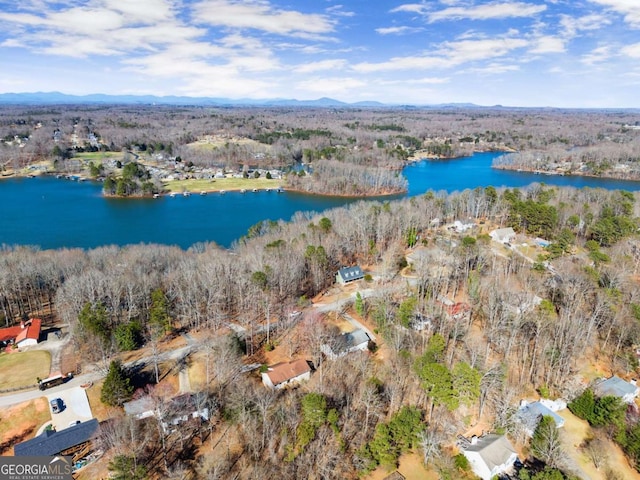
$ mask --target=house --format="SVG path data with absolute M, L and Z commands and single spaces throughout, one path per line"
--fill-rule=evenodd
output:
M 351 267 L 344 267 L 339 270 L 336 275 L 336 281 L 341 284 L 346 284 L 364 278 L 364 274 L 362 270 L 359 266 L 353 266 Z
M 149 396 L 142 397 L 123 404 L 124 409 L 127 414 L 134 417 L 139 420 L 151 417 L 160 418 L 162 427 L 167 433 L 173 430 L 174 427 L 191 420 L 208 421 L 210 417 L 210 413 L 209 409 L 204 402 L 200 402 L 200 397 L 193 394 L 184 394 L 173 398 L 166 402 L 160 402 Z
M 640 389 L 635 385 L 635 380 L 628 382 L 616 376 L 614 376 L 608 379 L 602 380 L 594 385 L 593 388 L 595 394 L 600 397 L 607 396 L 614 396 L 620 398 L 624 403 L 632 404 L 640 392 Z
M 494 241 L 505 244 L 513 242 L 515 240 L 516 234 L 512 227 L 504 228 L 494 230 L 489 233 L 490 236 Z
M 304 358 L 290 362 L 284 362 L 268 367 L 266 372 L 261 373 L 263 384 L 269 388 L 280 389 L 293 384 L 299 383 L 303 381 L 309 380 L 311 372 L 308 362 Z
M 542 416 L 550 416 L 554 421 L 557 428 L 564 427 L 565 419 L 556 413 L 561 407 L 566 408 L 566 402 L 553 402 L 543 400 L 529 403 L 525 400 L 523 400 L 520 405 L 517 415 L 520 420 L 523 424 L 528 435 L 532 436 L 534 431 L 538 424 Z
M 37 344 L 40 335 L 41 325 L 41 320 L 36 318 L 26 322 L 22 322 L 18 325 L 0 329 L 0 342 L 4 344 L 9 344 L 13 343 L 19 347 L 23 347 Z
M 457 220 L 453 222 L 453 223 L 449 228 L 457 232 L 458 233 L 463 233 L 475 227 L 475 223 L 464 223 L 459 220 Z
M 162 419 L 161 424 L 164 430 L 168 433 L 174 429 L 173 427 L 192 421 L 202 422 L 209 421 L 210 417 L 210 413 L 209 409 L 203 401 L 206 398 L 193 394 L 188 393 L 180 395 L 171 399 L 162 415 Z
M 474 473 L 483 480 L 490 480 L 495 476 L 510 472 L 518 457 L 514 448 L 505 436 L 489 434 L 479 438 L 474 436 L 462 446 L 463 450 L 463 454 L 468 460 Z
M 335 359 L 356 351 L 364 351 L 368 349 L 368 346 L 371 339 L 365 331 L 361 329 L 357 329 L 351 332 L 344 333 L 337 337 L 332 345 L 325 344 L 321 346 L 321 350 L 328 358 Z
M 127 415 L 132 416 L 139 420 L 150 417 L 155 415 L 155 403 L 151 397 L 146 396 L 135 400 L 132 400 L 123 404 L 123 407 Z
M 98 435 L 99 423 L 95 418 L 88 421 L 79 423 L 59 431 L 51 430 L 46 430 L 40 435 L 34 438 L 18 444 L 14 445 L 14 452 L 15 456 L 52 456 L 57 455 L 68 456 L 72 456 L 74 463 L 88 454 L 92 448 L 92 440 Z
M 36 318 L 29 320 L 29 322 L 21 324 L 21 330 L 15 339 L 14 343 L 20 348 L 30 346 L 37 345 L 40 336 L 41 328 L 41 319 Z

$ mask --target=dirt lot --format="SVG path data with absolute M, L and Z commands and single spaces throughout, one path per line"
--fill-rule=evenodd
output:
M 0 416 L 2 420 L 0 423 L 0 455 L 13 455 L 13 445 L 27 440 L 33 438 L 38 429 L 45 423 L 51 421 L 51 416 L 48 403 L 46 397 L 42 398 L 14 406 L 0 411 Z

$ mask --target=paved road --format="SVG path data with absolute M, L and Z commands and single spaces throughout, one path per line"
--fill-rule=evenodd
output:
M 52 396 L 56 394 L 60 396 L 66 391 L 72 388 L 91 382 L 96 382 L 106 376 L 106 371 L 96 368 L 96 366 L 91 366 L 88 372 L 77 376 L 62 385 L 45 390 L 44 392 L 37 389 L 24 391 L 0 396 L 0 408 L 6 407 L 39 398 L 43 396 Z M 197 349 L 198 345 L 192 344 L 184 347 L 159 354 L 159 361 L 176 360 L 184 358 Z M 149 364 L 152 360 L 153 356 L 148 356 L 138 360 L 124 364 L 125 367 L 130 368 Z

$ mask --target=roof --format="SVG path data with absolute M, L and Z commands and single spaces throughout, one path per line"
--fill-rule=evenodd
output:
M 383 479 L 384 480 L 405 480 L 405 476 L 400 473 L 401 472 L 395 471 Z
M 520 409 L 520 416 L 527 419 L 536 419 L 540 416 L 549 416 L 553 418 L 557 427 L 564 426 L 564 419 L 559 415 L 538 401 L 526 405 Z
M 613 376 L 596 384 L 594 388 L 595 393 L 601 396 L 614 396 L 622 398 L 628 395 L 635 395 L 637 391 L 638 387 L 622 379 L 617 376 Z
M 40 435 L 34 438 L 18 444 L 14 448 L 14 452 L 16 456 L 48 456 L 55 455 L 67 449 L 85 442 L 91 439 L 95 436 L 99 426 L 98 420 L 94 418 L 86 422 L 83 422 L 60 431 L 46 430 Z
M 353 266 L 351 267 L 344 267 L 339 270 L 338 273 L 342 279 L 346 281 L 359 279 L 364 277 L 364 274 L 362 270 L 359 266 Z
M 14 326 L 0 329 L 0 341 L 6 342 L 14 339 L 20 334 L 23 329 L 20 325 L 16 325 L 18 326 Z
M 353 331 L 343 334 L 343 337 L 348 347 L 353 347 L 359 345 L 363 343 L 369 343 L 370 339 L 366 332 L 361 329 L 357 329 Z
M 152 398 L 148 396 L 145 396 L 138 399 L 123 403 L 123 407 L 127 415 L 137 416 L 142 415 L 146 413 L 155 411 L 155 406 L 154 402 Z
M 494 230 L 490 232 L 490 236 L 494 237 L 503 238 L 509 236 L 515 236 L 515 232 L 513 228 L 511 227 L 506 227 L 508 228 L 503 228 Z
M 310 372 L 311 370 L 306 360 L 303 359 L 299 359 L 291 362 L 284 362 L 268 367 L 266 374 L 274 385 L 277 385 L 288 381 L 303 374 Z
M 479 438 L 475 444 L 471 444 L 464 450 L 468 452 L 477 452 L 491 472 L 496 467 L 504 464 L 516 451 L 509 441 L 505 436 L 492 434 L 489 434 Z
M 33 339 L 37 341 L 39 339 L 41 327 L 41 319 L 35 318 L 30 320 L 25 326 L 25 328 L 21 328 L 21 330 L 15 340 L 15 343 L 18 343 L 24 340 L 29 339 Z

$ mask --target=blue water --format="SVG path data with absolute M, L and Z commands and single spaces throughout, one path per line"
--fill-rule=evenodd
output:
M 187 248 L 198 242 L 212 242 L 227 247 L 247 232 L 248 228 L 262 220 L 289 220 L 298 211 L 321 211 L 356 201 L 352 199 L 304 195 L 295 193 L 257 192 L 199 195 L 168 197 L 153 199 L 117 199 L 101 197 L 101 184 L 89 182 L 75 182 L 49 177 L 39 178 L 5 179 L 0 181 L 0 244 L 17 245 L 37 245 L 45 249 L 71 247 L 91 248 L 104 245 L 121 245 L 141 243 L 159 243 Z M 555 185 L 586 186 L 613 189 L 639 190 L 640 182 L 635 182 L 578 177 L 536 175 L 528 173 L 500 171 L 489 168 L 496 153 L 483 153 L 462 159 L 419 162 L 404 169 L 404 174 L 409 182 L 409 196 L 417 195 L 429 190 L 453 192 L 487 185 L 517 187 L 539 182 Z

